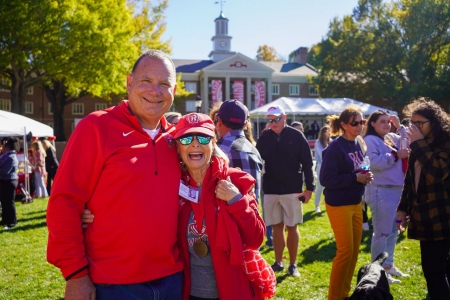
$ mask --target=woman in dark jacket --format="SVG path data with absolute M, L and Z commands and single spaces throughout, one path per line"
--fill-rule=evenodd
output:
M 411 103 L 405 108 L 404 113 L 407 117 L 411 116 L 411 125 L 407 131 L 411 141 L 410 147 L 411 151 L 408 168 L 405 177 L 405 183 L 399 205 L 397 209 L 397 226 L 403 232 L 408 226 L 408 238 L 420 240 L 422 269 L 427 283 L 428 293 L 431 299 L 450 299 L 450 289 L 448 279 L 450 275 L 448 262 L 450 247 L 450 157 L 450 120 L 444 109 L 429 99 L 421 98 Z M 408 218 L 410 223 L 406 225 Z
M 43 140 L 42 142 L 44 150 L 46 151 L 45 163 L 47 175 L 47 190 L 49 197 L 51 192 L 52 182 L 56 174 L 59 164 L 58 160 L 57 160 L 55 148 L 49 140 Z
M 15 226 L 17 222 L 16 215 L 16 209 L 14 204 L 14 200 L 16 195 L 16 190 L 18 183 L 18 173 L 17 175 L 18 163 L 16 153 L 19 149 L 19 144 L 17 139 L 11 138 L 7 138 L 1 149 L 2 154 L 0 157 L 0 200 L 2 208 L 2 218 L 1 225 L 5 225 L 4 229 L 9 229 Z

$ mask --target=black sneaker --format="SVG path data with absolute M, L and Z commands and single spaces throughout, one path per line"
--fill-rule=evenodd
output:
M 284 265 L 282 263 L 278 263 L 276 262 L 270 267 L 272 268 L 274 272 L 276 272 L 284 270 Z
M 291 264 L 288 269 L 288 271 L 289 275 L 295 277 L 299 277 L 300 275 L 300 274 L 296 265 L 295 264 Z

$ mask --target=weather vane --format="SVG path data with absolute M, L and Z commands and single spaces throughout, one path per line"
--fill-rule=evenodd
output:
M 224 4 L 226 1 L 222 0 L 219 1 L 216 1 L 215 4 L 219 4 L 220 2 L 221 12 L 224 10 L 222 9 Z

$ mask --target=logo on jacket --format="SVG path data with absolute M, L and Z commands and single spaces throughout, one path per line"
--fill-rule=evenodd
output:
M 136 130 L 133 130 L 127 133 L 123 132 L 123 136 L 125 137 L 129 135 L 135 131 Z
M 170 148 L 173 148 L 175 145 L 175 141 L 172 135 L 170 134 L 163 134 L 163 135 L 166 140 L 168 144 L 169 149 Z

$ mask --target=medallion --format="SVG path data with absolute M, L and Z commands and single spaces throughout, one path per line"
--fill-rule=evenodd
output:
M 200 257 L 205 257 L 208 253 L 208 248 L 207 244 L 200 239 L 198 239 L 194 244 L 193 248 L 195 253 Z

